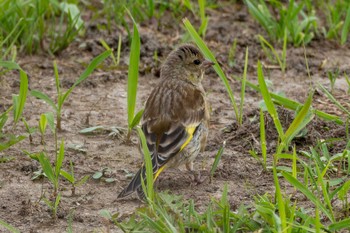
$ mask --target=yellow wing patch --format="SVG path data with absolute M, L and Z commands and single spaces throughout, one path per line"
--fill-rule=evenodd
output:
M 180 150 L 181 151 L 185 148 L 192 139 L 193 138 L 193 134 L 196 128 L 197 128 L 197 124 L 196 126 L 191 125 L 187 127 L 186 128 L 186 132 L 187 132 L 189 136 L 188 137 L 181 147 Z M 161 172 L 165 169 L 166 165 L 166 163 L 164 166 L 160 167 L 156 173 L 154 175 L 154 181 L 155 181 Z
M 185 148 L 192 139 L 193 138 L 193 134 L 197 126 L 188 126 L 187 128 L 186 126 L 186 131 L 188 134 L 189 135 L 187 139 L 181 147 L 180 150 L 181 151 Z

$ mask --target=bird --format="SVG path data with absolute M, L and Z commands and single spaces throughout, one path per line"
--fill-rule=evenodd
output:
M 160 71 L 160 78 L 158 83 L 153 89 L 146 102 L 141 122 L 141 128 L 145 136 L 147 144 L 151 156 L 154 178 L 154 182 L 161 172 L 168 168 L 176 168 L 183 164 L 190 172 L 195 173 L 193 163 L 198 154 L 204 150 L 208 135 L 210 114 L 206 94 L 201 82 L 203 79 L 205 71 L 215 63 L 205 58 L 199 49 L 193 44 L 187 43 L 181 45 L 171 52 L 162 65 Z M 117 198 L 119 199 L 128 196 L 136 191 L 140 199 L 144 199 L 145 195 L 142 188 L 142 179 L 146 182 L 146 169 L 144 163 L 127 187 L 123 189 Z M 195 179 L 199 177 L 194 174 Z

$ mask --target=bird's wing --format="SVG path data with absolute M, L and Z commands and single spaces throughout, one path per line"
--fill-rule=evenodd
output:
M 164 165 L 174 156 L 186 147 L 191 140 L 197 128 L 207 116 L 206 111 L 206 105 L 203 93 L 201 90 L 193 88 L 184 88 L 180 90 L 173 89 L 170 93 L 160 95 L 159 92 L 168 92 L 167 87 L 166 90 L 159 89 L 157 96 L 162 99 L 160 100 L 156 98 L 152 94 L 146 104 L 143 120 L 142 128 L 147 140 L 147 144 L 152 157 L 153 169 L 156 178 L 164 168 Z M 162 107 L 158 107 L 160 103 Z

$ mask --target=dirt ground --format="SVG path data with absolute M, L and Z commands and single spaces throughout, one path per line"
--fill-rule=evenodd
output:
M 123 135 L 109 136 L 109 130 L 87 135 L 78 133 L 83 129 L 94 126 L 119 127 L 127 127 L 126 86 L 129 51 L 126 30 L 116 27 L 112 34 L 97 29 L 96 22 L 88 25 L 85 38 L 76 41 L 54 58 L 44 54 L 30 56 L 20 55 L 18 61 L 21 67 L 29 74 L 29 88 L 39 90 L 56 99 L 56 91 L 53 70 L 53 60 L 57 61 L 63 88 L 69 88 L 79 76 L 92 58 L 105 50 L 99 42 L 99 38 L 106 40 L 110 46 L 116 49 L 119 33 L 123 37 L 121 60 L 119 68 L 107 69 L 113 62 L 109 59 L 84 82 L 75 89 L 63 108 L 62 125 L 63 131 L 59 133 L 59 140 L 64 139 L 66 147 L 64 167 L 68 171 L 70 159 L 74 164 L 75 175 L 79 178 L 109 168 L 104 177 L 115 179 L 109 183 L 102 179 L 95 180 L 91 178 L 72 195 L 69 183 L 61 179 L 62 200 L 59 208 L 58 219 L 55 223 L 51 218 L 49 209 L 40 198 L 43 194 L 48 196 L 52 189 L 46 179 L 30 180 L 40 167 L 38 162 L 27 157 L 22 151 L 39 152 L 43 150 L 38 132 L 34 134 L 32 145 L 27 138 L 13 148 L 0 153 L 0 158 L 11 158 L 6 162 L 0 163 L 0 218 L 6 221 L 24 232 L 65 232 L 71 217 L 73 232 L 120 232 L 117 228 L 109 223 L 99 213 L 103 208 L 113 213 L 119 212 L 122 219 L 128 216 L 141 204 L 135 196 L 122 200 L 117 200 L 117 195 L 130 180 L 129 173 L 135 173 L 143 160 L 138 150 L 136 134 L 133 134 L 132 143 L 125 143 Z M 178 170 L 168 170 L 161 175 L 157 184 L 157 190 L 164 190 L 196 200 L 198 208 L 204 208 L 210 197 L 220 197 L 225 183 L 229 186 L 230 201 L 234 210 L 242 204 L 249 204 L 255 195 L 274 191 L 272 172 L 264 172 L 261 164 L 249 154 L 249 150 L 260 151 L 259 136 L 259 103 L 262 97 L 247 86 L 244 110 L 245 114 L 244 123 L 241 127 L 237 125 L 232 107 L 224 86 L 214 70 L 209 70 L 203 82 L 212 109 L 210 133 L 206 150 L 196 161 L 195 168 L 209 171 L 216 153 L 224 141 L 228 142 L 212 183 L 207 180 L 200 185 L 193 185 L 189 174 Z M 321 36 L 317 36 L 306 48 L 311 77 L 307 75 L 303 48 L 289 47 L 287 53 L 287 69 L 284 74 L 266 57 L 257 38 L 258 33 L 268 38 L 263 30 L 249 15 L 245 6 L 239 4 L 218 9 L 208 9 L 210 20 L 205 41 L 229 76 L 241 76 L 243 72 L 245 48 L 249 46 L 248 80 L 257 84 L 256 65 L 259 58 L 263 62 L 265 75 L 272 82 L 271 91 L 284 93 L 286 97 L 304 102 L 311 87 L 321 83 L 329 87 L 327 72 L 339 68 L 341 74 L 335 85 L 334 94 L 342 101 L 348 101 L 347 86 L 342 72 L 350 73 L 350 50 L 349 43 L 340 48 L 336 42 L 327 41 Z M 175 24 L 169 14 L 165 14 L 160 21 L 153 20 L 145 21 L 139 25 L 141 40 L 141 57 L 137 109 L 141 109 L 154 84 L 159 81 L 159 66 L 170 51 L 181 43 L 184 30 L 179 20 Z M 331 153 L 341 152 L 345 143 L 345 127 L 315 118 L 308 128 L 307 136 L 294 140 L 298 150 L 307 150 L 321 139 L 340 138 L 341 140 L 332 142 Z M 12 104 L 12 94 L 19 92 L 19 73 L 14 71 L 7 73 L 0 78 L 0 113 L 5 110 Z M 50 107 L 41 100 L 29 96 L 24 112 L 24 117 L 32 127 L 37 126 L 40 114 L 51 111 Z M 313 107 L 337 115 L 342 115 L 326 98 L 320 91 L 315 93 Z M 266 116 L 267 123 L 269 162 L 275 149 L 277 136 L 272 121 Z M 234 40 L 238 39 L 234 66 L 228 67 L 228 52 Z M 46 142 L 46 149 L 52 158 L 54 157 L 53 134 L 47 129 Z M 294 116 L 293 112 L 281 109 L 280 116 L 286 127 L 290 124 Z M 241 84 L 232 78 L 230 83 L 238 103 Z M 20 123 L 16 133 L 24 133 L 24 127 Z M 192 23 L 198 26 L 198 22 L 189 14 Z M 159 61 L 154 60 L 154 53 L 158 54 Z M 73 146 L 80 146 L 81 150 L 74 149 Z M 10 123 L 6 130 L 12 129 Z M 6 231 L 0 227 L 0 232 Z

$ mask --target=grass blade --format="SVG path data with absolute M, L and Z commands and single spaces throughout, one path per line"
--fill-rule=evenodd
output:
M 278 133 L 280 138 L 284 138 L 284 134 L 283 129 L 276 110 L 266 84 L 265 81 L 262 69 L 262 66 L 260 61 L 258 61 L 258 78 L 260 89 L 260 91 L 262 95 L 269 113 L 271 116 L 273 120 Z
M 20 70 L 20 90 L 18 98 L 18 100 L 15 107 L 14 108 L 14 122 L 15 126 L 16 124 L 19 120 L 23 111 L 26 101 L 28 89 L 28 78 L 26 73 L 21 69 Z
M 226 145 L 226 141 L 224 141 L 223 144 L 218 151 L 215 157 L 215 159 L 210 171 L 210 179 L 212 179 L 214 173 L 217 168 L 219 162 L 223 153 L 224 149 Z
M 61 105 L 63 105 L 63 104 L 66 99 L 77 85 L 78 85 L 88 77 L 96 68 L 96 67 L 108 57 L 109 57 L 112 51 L 111 50 L 107 50 L 96 57 L 94 58 L 85 70 L 80 76 L 79 78 L 67 92 L 63 95 L 61 101 Z
M 243 110 L 245 94 L 246 81 L 247 77 L 248 58 L 248 46 L 246 49 L 245 60 L 243 76 L 241 84 L 241 94 L 239 114 L 239 124 L 242 125 L 243 121 Z
M 133 35 L 131 44 L 130 55 L 128 74 L 127 89 L 127 95 L 128 117 L 128 121 L 129 131 L 132 129 L 131 126 L 133 122 L 136 103 L 137 90 L 138 78 L 139 65 L 140 53 L 140 39 L 138 29 L 136 23 L 133 18 L 130 12 L 128 12 L 133 21 Z
M 141 141 L 142 149 L 144 156 L 144 161 L 146 169 L 146 190 L 144 190 L 148 200 L 149 201 L 152 203 L 154 199 L 153 179 L 153 169 L 151 156 L 148 148 L 145 136 L 141 128 L 140 127 L 136 127 L 139 137 Z
M 318 206 L 323 213 L 327 216 L 329 220 L 332 220 L 332 216 L 325 206 L 320 202 L 319 198 L 318 198 L 310 191 L 308 187 L 305 186 L 296 179 L 293 176 L 286 172 L 282 172 L 282 174 L 286 180 L 301 192 L 312 202 L 317 206 Z

